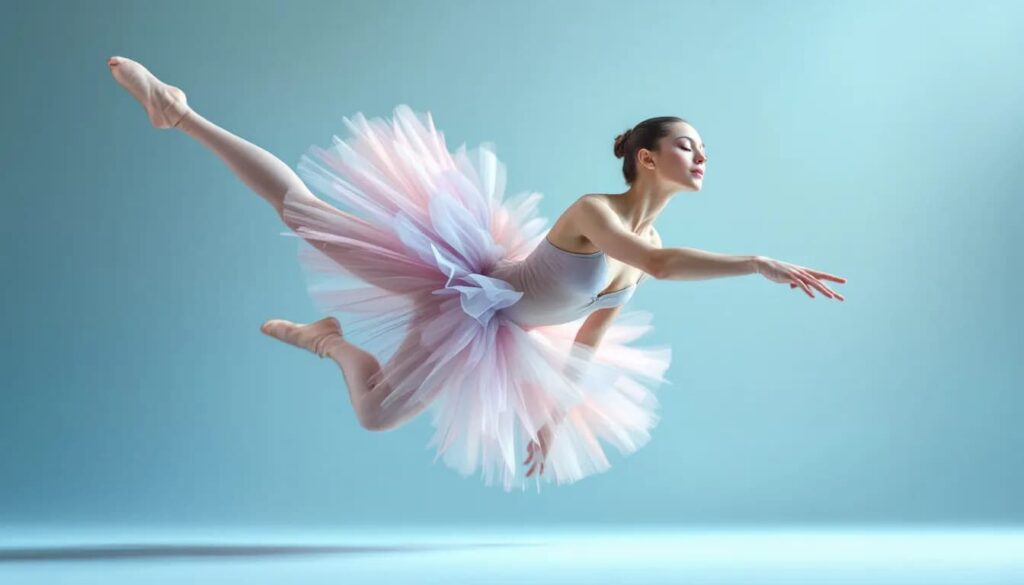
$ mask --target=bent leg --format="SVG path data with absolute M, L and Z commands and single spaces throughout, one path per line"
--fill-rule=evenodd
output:
M 341 370 L 349 391 L 350 399 L 359 422 L 366 429 L 376 431 L 392 430 L 411 420 L 424 411 L 431 403 L 427 402 L 411 404 L 407 402 L 385 408 L 381 405 L 392 393 L 394 388 L 383 376 L 382 368 L 374 356 L 341 337 L 330 341 L 326 352 L 337 364 Z M 405 367 L 408 371 L 396 369 L 389 370 L 389 375 L 399 379 L 407 375 L 422 362 L 418 355 L 426 356 L 429 350 L 422 345 L 417 325 L 423 319 L 429 318 L 433 313 L 420 308 L 413 318 L 409 333 L 391 359 L 392 364 Z

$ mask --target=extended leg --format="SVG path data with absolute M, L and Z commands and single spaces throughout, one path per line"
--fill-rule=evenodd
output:
M 213 152 L 251 189 L 271 205 L 285 224 L 317 249 L 351 273 L 373 285 L 397 294 L 404 294 L 402 279 L 395 276 L 391 270 L 380 271 L 377 263 L 367 256 L 366 247 L 355 244 L 324 241 L 302 230 L 306 206 L 326 212 L 327 217 L 334 217 L 338 235 L 360 238 L 360 234 L 373 234 L 376 230 L 364 220 L 341 210 L 316 197 L 290 167 L 264 149 L 224 129 L 195 112 L 188 104 L 184 92 L 161 81 L 139 63 L 122 57 L 113 57 L 108 63 L 115 79 L 143 105 L 155 127 L 180 129 Z M 288 197 L 297 203 L 296 207 L 304 210 L 293 214 L 286 213 L 284 202 Z
M 342 212 L 315 197 L 296 174 L 288 166 L 266 150 L 227 131 L 201 116 L 189 106 L 184 92 L 159 80 L 141 64 L 123 57 L 112 57 L 108 62 L 113 77 L 139 101 L 149 115 L 151 123 L 158 128 L 178 128 L 194 138 L 215 153 L 249 187 L 272 206 L 278 214 L 282 214 L 285 194 L 290 192 L 307 202 L 338 213 Z
M 270 204 L 283 220 L 283 203 L 286 193 L 291 192 L 293 196 L 299 196 L 307 202 L 339 214 L 344 213 L 316 197 L 306 186 L 291 168 L 266 150 L 230 132 L 211 122 L 191 109 L 183 118 L 177 127 L 201 143 L 212 151 L 251 189 Z

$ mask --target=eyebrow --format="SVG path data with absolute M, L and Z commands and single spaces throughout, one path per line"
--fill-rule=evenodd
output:
M 692 142 L 695 142 L 695 140 L 691 137 L 683 135 L 681 136 L 677 136 L 676 139 L 684 138 L 688 139 Z M 704 143 L 701 143 L 702 148 L 704 145 L 705 147 Z

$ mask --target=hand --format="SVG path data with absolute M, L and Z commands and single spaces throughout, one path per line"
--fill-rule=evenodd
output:
M 538 432 L 538 441 L 532 441 L 527 445 L 528 456 L 523 465 L 530 465 L 525 477 L 529 477 L 539 469 L 539 475 L 543 475 L 545 466 L 545 460 L 550 448 L 552 436 L 552 432 L 548 426 L 544 426 Z M 532 465 L 529 464 L 533 461 Z
M 819 279 L 829 280 L 840 283 L 846 283 L 846 279 L 804 267 L 780 261 L 765 256 L 756 256 L 755 261 L 755 266 L 758 273 L 777 283 L 789 283 L 791 289 L 800 286 L 811 298 L 815 296 L 809 287 L 813 286 L 828 297 L 843 301 L 844 297 L 823 284 Z

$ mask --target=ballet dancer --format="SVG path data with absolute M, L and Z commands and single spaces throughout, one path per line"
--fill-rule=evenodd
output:
M 384 364 L 348 338 L 333 315 L 307 324 L 271 318 L 259 328 L 266 335 L 334 361 L 341 370 L 357 420 L 368 431 L 396 429 L 433 405 L 438 456 L 465 476 L 479 469 L 489 485 L 496 479 L 507 489 L 543 475 L 561 485 L 610 468 L 602 442 L 629 454 L 644 444 L 658 419 L 653 391 L 670 362 L 668 349 L 636 347 L 631 342 L 650 327 L 644 313 L 619 314 L 642 280 L 692 280 L 757 274 L 815 298 L 815 291 L 830 299 L 845 300 L 822 281 L 845 283 L 845 278 L 760 255 L 726 255 L 691 248 L 665 247 L 653 223 L 675 194 L 700 191 L 709 159 L 696 127 L 679 117 L 652 117 L 616 137 L 613 149 L 629 189 L 621 193 L 583 195 L 570 205 L 547 231 L 534 216 L 539 194 L 504 201 L 504 169 L 490 148 L 450 153 L 431 119 L 400 105 L 391 121 L 345 120 L 354 137 L 331 150 L 315 149 L 302 165 L 307 183 L 274 155 L 208 120 L 191 108 L 182 89 L 162 82 L 140 63 L 117 55 L 107 60 L 112 77 L 143 106 L 154 128 L 180 130 L 213 152 L 307 244 L 303 265 L 349 277 L 363 288 L 336 289 L 319 297 L 328 309 L 374 315 L 364 321 L 367 333 L 393 341 L 398 348 Z M 315 185 L 355 212 L 346 211 L 316 196 L 306 184 Z M 512 453 L 521 444 L 527 445 L 521 472 Z

